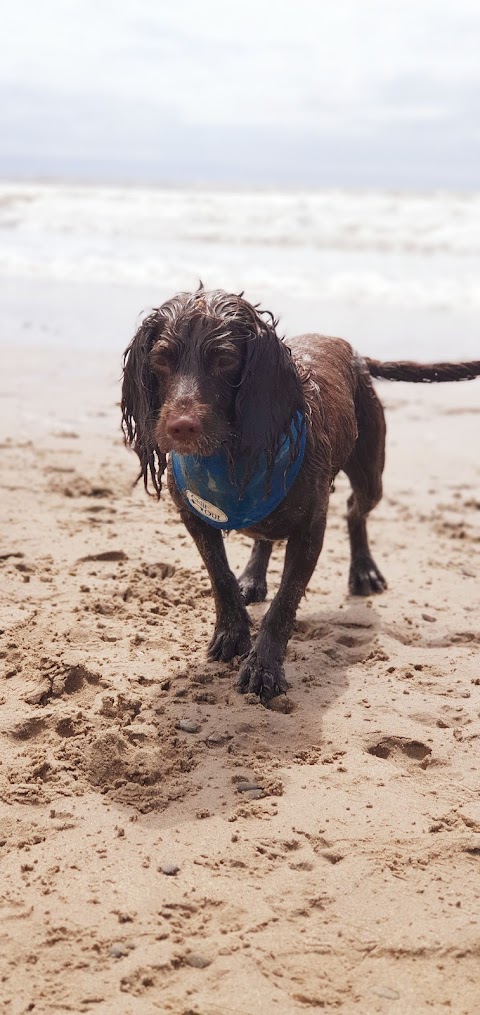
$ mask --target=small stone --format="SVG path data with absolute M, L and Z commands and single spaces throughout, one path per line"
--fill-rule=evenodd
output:
M 263 794 L 263 793 L 262 789 L 258 788 L 259 789 L 254 789 L 250 790 L 246 793 L 246 797 L 249 799 L 254 800 L 262 798 Z
M 432 623 L 436 622 L 437 618 L 425 613 L 422 613 L 422 619 L 423 619 L 427 622 Z
M 179 872 L 180 868 L 179 866 L 173 863 L 164 863 L 158 868 L 159 872 L 160 872 L 168 876 L 175 876 Z
M 110 949 L 110 955 L 114 958 L 119 959 L 128 955 L 129 951 L 124 944 L 113 944 Z
M 185 963 L 190 966 L 196 968 L 206 968 L 211 964 L 211 960 L 200 954 L 191 952 L 193 953 L 188 953 L 185 957 Z
M 262 787 L 257 783 L 246 781 L 244 782 L 239 782 L 237 786 L 237 790 L 242 793 L 245 792 L 258 791 L 256 790 L 262 791 Z
M 221 746 L 225 744 L 232 739 L 231 735 L 218 733 L 212 733 L 207 737 L 205 741 L 206 745 L 212 747 L 217 746 Z
M 176 728 L 182 731 L 189 733 L 196 733 L 200 728 L 199 724 L 193 720 L 185 719 L 181 719 L 176 722 Z
M 383 986 L 379 985 L 371 988 L 372 993 L 376 994 L 378 996 L 383 998 L 392 1000 L 396 1000 L 400 998 L 400 994 L 396 991 L 388 987 Z

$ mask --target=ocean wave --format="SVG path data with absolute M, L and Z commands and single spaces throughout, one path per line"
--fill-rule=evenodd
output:
M 132 285 L 156 284 L 163 292 L 190 286 L 201 275 L 211 284 L 275 292 L 285 286 L 299 298 L 450 309 L 478 309 L 480 305 L 480 193 L 462 194 L 439 192 L 408 194 L 379 191 L 339 191 L 224 190 L 15 182 L 0 184 L 0 275 L 9 276 L 109 282 Z

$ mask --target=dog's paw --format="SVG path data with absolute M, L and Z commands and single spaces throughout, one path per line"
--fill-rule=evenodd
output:
M 263 664 L 259 659 L 255 650 L 252 650 L 247 658 L 243 663 L 240 670 L 237 688 L 241 693 L 253 693 L 258 695 L 262 704 L 267 704 L 270 699 L 282 694 L 286 694 L 288 686 L 286 680 L 283 666 L 280 661 L 273 661 Z
M 352 595 L 366 596 L 381 593 L 387 589 L 387 582 L 377 567 L 373 559 L 368 557 L 353 561 L 350 569 L 349 582 L 349 590 Z
M 243 601 L 247 605 L 264 601 L 267 594 L 267 584 L 265 580 L 260 580 L 250 577 L 241 575 L 238 581 L 239 586 Z
M 250 652 L 251 646 L 251 641 L 248 620 L 244 622 L 239 622 L 236 626 L 220 625 L 216 627 L 213 635 L 208 647 L 208 658 L 213 661 L 220 661 L 227 662 L 236 656 L 243 656 Z

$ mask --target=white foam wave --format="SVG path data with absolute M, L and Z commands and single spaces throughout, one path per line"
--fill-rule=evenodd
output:
M 4 183 L 0 185 L 0 275 L 114 283 L 132 285 L 157 284 L 160 293 L 191 286 L 200 275 L 212 285 L 274 293 L 287 286 L 293 296 L 355 303 L 445 309 L 479 309 L 480 301 L 480 194 L 359 192 L 334 191 L 244 191 L 48 184 Z

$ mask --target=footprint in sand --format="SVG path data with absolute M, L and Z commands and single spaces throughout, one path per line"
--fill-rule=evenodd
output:
M 41 716 L 33 716 L 15 723 L 10 729 L 3 731 L 8 733 L 12 739 L 22 741 L 33 739 L 43 732 L 50 716 L 43 715 Z
M 371 744 L 367 748 L 367 753 L 382 760 L 387 760 L 411 770 L 416 770 L 420 767 L 426 769 L 432 754 L 432 749 L 421 741 L 408 738 L 393 736 L 385 736 Z
M 49 698 L 75 694 L 89 687 L 97 687 L 102 681 L 100 674 L 94 672 L 82 664 L 70 664 L 46 658 L 42 662 L 40 668 L 40 679 L 33 690 L 24 695 L 23 700 L 30 705 L 45 705 Z
M 91 497 L 92 498 L 109 498 L 114 496 L 114 489 L 101 483 L 94 483 L 82 476 L 76 473 L 72 470 L 73 474 L 66 482 L 64 476 L 60 476 L 52 478 L 49 485 L 52 492 L 71 498 Z M 46 472 L 51 472 L 51 469 L 47 469 Z
M 475 631 L 465 631 L 449 632 L 443 635 L 427 637 L 422 636 L 418 630 L 408 626 L 403 627 L 390 625 L 384 628 L 386 634 L 393 639 L 403 645 L 409 646 L 414 644 L 416 647 L 431 648 L 448 648 L 458 646 L 480 645 L 480 633 Z
M 337 612 L 326 613 L 321 618 L 301 619 L 296 622 L 293 639 L 301 641 L 315 641 L 327 639 L 333 640 L 338 645 L 349 648 L 361 648 L 371 641 L 375 634 L 378 626 L 371 610 L 356 606 L 351 608 L 342 615 Z

